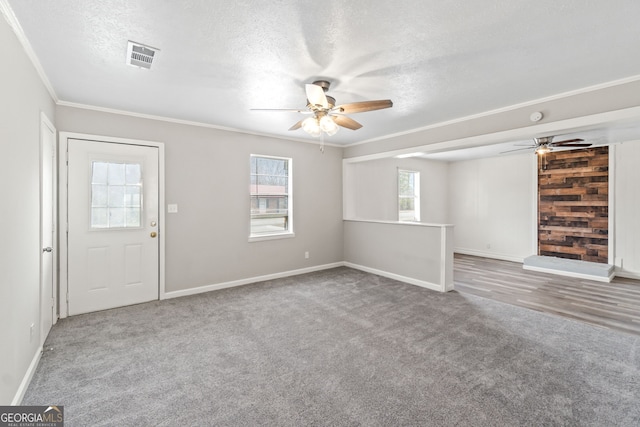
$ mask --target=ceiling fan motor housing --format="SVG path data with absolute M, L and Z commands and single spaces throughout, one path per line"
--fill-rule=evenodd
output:
M 313 84 L 321 87 L 325 93 L 328 91 L 331 83 L 329 81 L 323 80 L 317 80 L 319 81 L 314 81 Z

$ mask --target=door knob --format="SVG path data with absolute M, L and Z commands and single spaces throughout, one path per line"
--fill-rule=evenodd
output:
M 154 238 L 158 235 L 157 234 L 154 230 L 154 232 L 151 232 L 150 235 L 153 239 Z
M 52 252 L 52 247 L 46 247 L 41 250 L 44 252 Z

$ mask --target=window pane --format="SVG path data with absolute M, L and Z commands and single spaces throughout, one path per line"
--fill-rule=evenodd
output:
M 115 208 L 109 208 L 109 227 L 112 228 L 117 228 L 115 227 L 121 228 L 125 226 L 125 221 L 124 208 L 119 207 Z
M 287 218 L 284 216 L 264 216 L 258 215 L 253 217 L 252 216 L 251 227 L 251 234 L 255 235 L 258 234 L 268 234 L 273 233 L 282 232 L 287 230 Z
M 420 221 L 419 182 L 420 173 L 413 171 L 398 170 L 398 201 L 399 211 L 398 216 L 400 221 Z
M 400 201 L 400 209 L 403 210 L 414 210 L 415 208 L 415 200 L 412 198 L 401 198 Z
M 140 192 L 141 188 L 138 186 L 125 186 L 125 196 L 124 205 L 131 207 L 140 207 L 141 203 Z
M 121 185 L 125 184 L 125 164 L 121 164 L 109 163 L 108 166 L 108 185 Z
M 257 157 L 257 169 L 255 173 L 263 175 L 286 175 L 286 171 L 285 164 L 287 161 L 283 159 L 275 159 L 269 158 Z
M 91 228 L 108 228 L 108 223 L 107 208 L 99 207 L 101 208 L 92 208 L 91 213 Z
M 289 219 L 290 215 L 289 206 L 289 178 L 288 174 L 290 159 L 272 158 L 251 155 L 250 188 L 251 212 L 251 235 L 265 235 L 285 232 L 290 229 Z
M 138 208 L 126 208 L 125 211 L 125 215 L 126 226 L 129 227 L 140 227 L 141 225 L 141 220 L 140 209 Z
M 125 186 L 109 186 L 108 191 L 108 206 L 113 207 L 124 207 L 124 202 Z
M 142 223 L 142 178 L 141 164 L 133 163 L 128 164 L 122 163 L 92 162 L 91 210 L 91 228 L 107 228 L 140 227 Z
M 107 189 L 108 189 L 107 185 L 93 184 L 92 187 L 92 201 L 91 203 L 92 207 L 103 207 L 107 206 L 107 202 L 108 198 Z
M 92 183 L 99 184 L 107 184 L 108 168 L 108 164 L 103 162 L 92 162 Z
M 125 164 L 125 180 L 126 184 L 141 184 L 141 164 Z
M 405 171 L 399 171 L 399 191 L 400 195 L 405 196 L 413 196 L 415 193 L 415 184 L 414 173 Z

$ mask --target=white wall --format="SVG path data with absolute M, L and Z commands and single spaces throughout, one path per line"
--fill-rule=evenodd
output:
M 455 225 L 454 248 L 456 252 L 521 262 L 526 257 L 536 253 L 536 241 L 535 237 L 536 223 L 535 205 L 536 195 L 536 159 L 531 153 L 455 162 L 449 164 L 448 186 L 449 200 L 449 222 Z
M 618 265 L 616 274 L 640 279 L 640 151 L 640 141 L 635 141 L 615 145 L 614 164 L 614 233 L 614 253 Z
M 345 247 L 345 262 L 350 266 L 442 292 L 453 290 L 453 254 L 452 227 L 445 225 L 429 225 L 420 223 L 352 220 L 347 220 L 344 227 Z
M 166 215 L 166 292 L 178 291 L 333 263 L 342 261 L 342 148 L 326 147 L 323 155 L 318 145 L 277 139 L 83 109 L 59 106 L 57 110 L 57 130 L 163 142 L 165 146 L 166 170 L 166 203 L 178 205 L 179 213 Z M 249 154 L 261 154 L 293 158 L 294 238 L 249 243 Z M 310 259 L 304 259 L 304 251 L 310 252 Z
M 40 173 L 39 146 L 40 112 L 44 112 L 50 120 L 55 121 L 54 103 L 16 37 L 4 18 L 0 16 L 0 56 L 2 63 L 0 70 L 0 180 L 0 238 L 2 242 L 0 248 L 0 347 L 0 405 L 7 405 L 11 403 L 34 356 L 38 354 L 40 341 L 39 268 L 41 250 L 39 237 L 40 223 L 39 177 Z M 35 324 L 33 337 L 30 337 L 30 324 Z
M 447 193 L 446 180 L 448 167 L 446 162 L 442 162 L 417 158 L 398 159 L 394 158 L 389 158 L 349 163 L 345 163 L 345 214 L 347 218 L 354 218 L 387 221 L 398 221 L 398 204 L 397 173 L 398 169 L 412 170 L 420 172 L 421 223 L 446 223 L 448 215 L 447 208 Z

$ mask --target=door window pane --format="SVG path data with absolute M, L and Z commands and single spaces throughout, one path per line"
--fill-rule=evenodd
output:
M 137 228 L 141 226 L 142 208 L 142 169 L 140 164 L 134 163 L 115 163 L 94 161 L 92 165 L 91 190 L 91 228 L 97 229 L 120 228 Z

